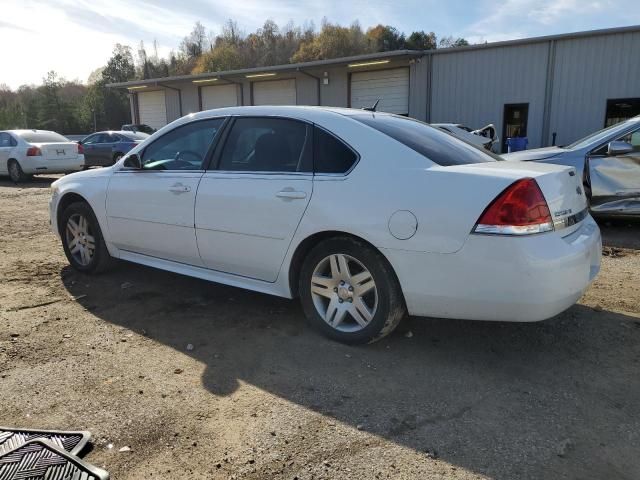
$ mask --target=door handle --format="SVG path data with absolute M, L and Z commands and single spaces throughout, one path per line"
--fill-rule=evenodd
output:
M 307 196 L 306 192 L 301 191 L 287 190 L 282 190 L 277 193 L 276 196 L 280 198 L 287 199 L 305 199 Z
M 189 186 L 184 185 L 180 183 L 176 183 L 169 188 L 169 191 L 175 194 L 179 194 L 186 193 L 191 191 L 191 187 Z

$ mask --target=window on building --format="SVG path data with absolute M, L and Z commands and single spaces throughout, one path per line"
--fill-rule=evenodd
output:
M 605 127 L 611 126 L 626 120 L 640 114 L 640 98 L 629 98 L 625 99 L 611 99 L 607 100 L 606 114 L 605 119 Z

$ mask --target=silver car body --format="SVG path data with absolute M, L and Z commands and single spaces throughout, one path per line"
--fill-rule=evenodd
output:
M 587 193 L 590 198 L 590 206 L 593 213 L 611 215 L 640 215 L 640 115 L 592 134 L 565 147 L 549 147 L 518 152 L 502 155 L 506 160 L 519 161 L 531 161 L 571 166 L 575 167 L 578 174 L 582 176 Z

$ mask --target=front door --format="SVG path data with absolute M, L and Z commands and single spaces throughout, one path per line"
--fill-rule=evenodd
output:
M 589 156 L 587 163 L 589 167 L 589 182 L 591 189 L 591 207 L 594 212 L 611 213 L 640 214 L 640 128 L 626 134 L 616 140 L 630 145 L 634 149 L 628 153 L 616 155 L 608 155 L 608 145 L 603 146 Z
M 192 122 L 177 128 L 158 138 L 141 152 L 142 169 L 123 168 L 112 175 L 107 192 L 107 211 L 110 239 L 119 249 L 182 263 L 198 266 L 202 265 L 197 248 L 194 225 L 194 210 L 196 194 L 200 180 L 204 172 L 203 167 L 224 119 L 218 118 Z
M 271 282 L 275 281 L 290 243 L 312 195 L 313 181 L 311 161 L 311 128 L 307 124 L 294 120 L 278 118 L 242 117 L 234 121 L 223 148 L 211 169 L 204 174 L 199 187 L 195 208 L 196 232 L 200 254 L 206 267 L 219 271 Z
M 528 109 L 529 104 L 525 103 L 523 104 L 505 104 L 504 109 L 502 135 L 502 154 L 507 152 L 507 138 L 523 137 L 527 137 Z

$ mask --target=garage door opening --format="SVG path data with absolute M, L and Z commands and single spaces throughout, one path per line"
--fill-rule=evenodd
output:
M 206 86 L 200 87 L 201 110 L 206 110 L 234 106 L 238 106 L 238 89 L 236 84 L 225 84 L 224 85 Z
M 252 84 L 253 98 L 253 105 L 297 105 L 296 86 L 295 79 L 288 79 L 286 80 L 275 80 L 256 82 Z
M 371 107 L 379 100 L 377 110 L 402 115 L 408 115 L 409 111 L 409 68 L 397 68 L 364 72 L 355 72 L 351 74 L 350 85 L 350 107 L 355 108 Z
M 159 129 L 163 127 L 167 124 L 167 118 L 165 92 L 161 90 L 157 91 L 143 92 L 137 93 L 138 101 L 138 110 L 140 123 L 148 125 L 155 129 Z

